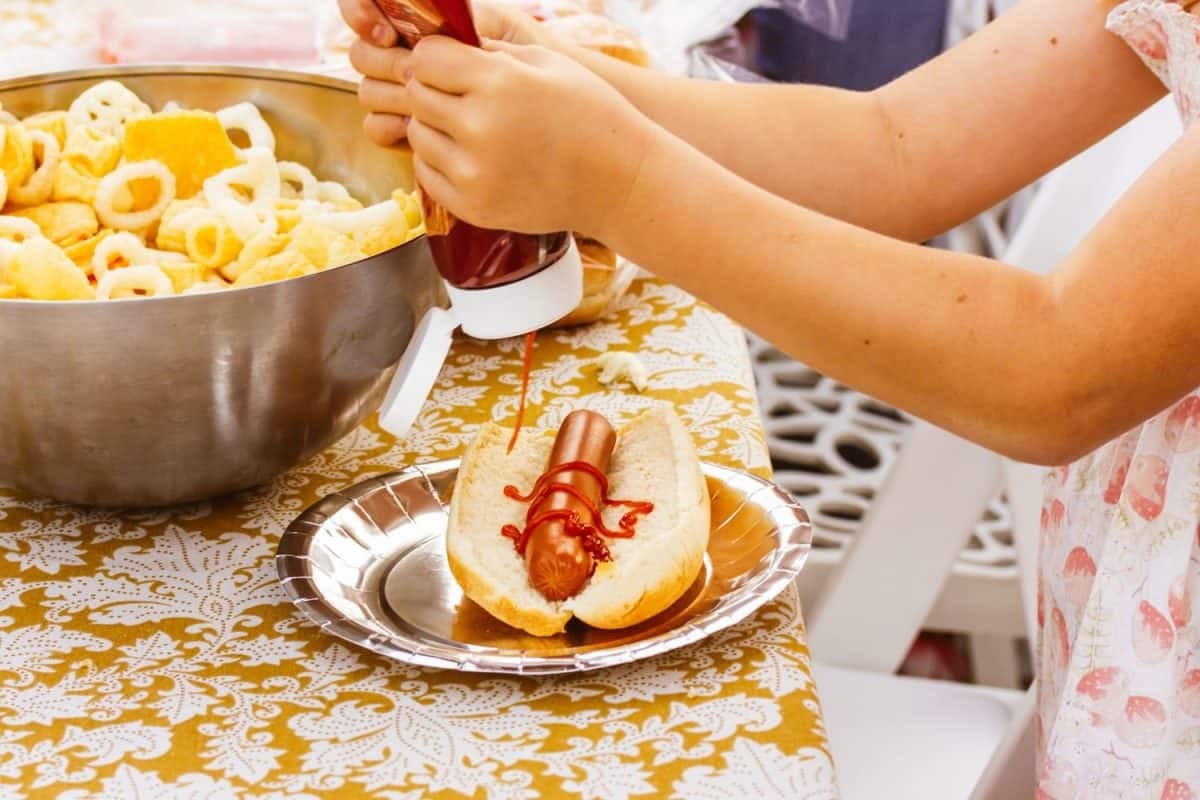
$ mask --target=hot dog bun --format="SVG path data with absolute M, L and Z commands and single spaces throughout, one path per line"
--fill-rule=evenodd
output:
M 583 297 L 580 304 L 570 313 L 549 327 L 566 327 L 591 323 L 603 317 L 627 286 L 622 284 L 618 269 L 618 256 L 614 251 L 599 242 L 576 235 L 576 241 L 583 265 Z
M 501 621 L 535 635 L 548 636 L 561 632 L 573 615 L 594 628 L 617 629 L 637 624 L 666 609 L 686 591 L 700 571 L 707 545 L 710 525 L 708 489 L 693 445 L 679 418 L 665 406 L 646 411 L 619 431 L 608 472 L 610 496 L 654 502 L 654 511 L 640 520 L 633 539 L 607 539 L 614 560 L 598 564 L 595 573 L 577 596 L 561 602 L 549 602 L 532 586 L 524 560 L 500 531 L 505 524 L 522 525 L 528 504 L 506 498 L 503 487 L 511 483 L 527 491 L 544 471 L 556 431 L 524 433 L 511 454 L 505 453 L 510 431 L 495 424 L 486 425 L 464 455 L 450 507 L 446 544 L 450 570 L 468 597 Z M 624 510 L 610 507 L 604 511 L 605 524 L 615 527 Z
M 599 13 L 590 12 L 580 9 L 580 13 L 562 13 L 545 20 L 543 25 L 564 39 L 637 66 L 646 67 L 650 65 L 650 56 L 637 35 Z

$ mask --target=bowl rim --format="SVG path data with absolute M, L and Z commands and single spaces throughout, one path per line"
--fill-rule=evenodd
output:
M 102 65 L 67 70 L 43 72 L 0 79 L 0 93 L 80 80 L 152 76 L 223 77 L 246 78 L 307 85 L 357 95 L 357 84 L 351 80 L 330 75 L 302 70 L 214 63 L 152 64 Z M 227 287 L 219 291 L 149 297 L 133 297 L 104 300 L 38 300 L 27 298 L 0 298 L 0 309 L 32 306 L 52 308 L 103 308 L 119 304 L 198 300 L 240 292 L 271 289 L 286 284 L 313 279 L 345 268 L 352 267 L 425 240 L 425 233 L 405 243 L 358 260 L 298 277 L 253 286 Z
M 250 78 L 315 85 L 355 94 L 358 86 L 354 81 L 318 72 L 312 72 L 304 70 L 231 64 L 197 62 L 199 63 L 153 63 L 130 65 L 103 65 L 12 76 L 0 80 L 0 91 L 4 91 L 77 80 L 111 77 L 116 75 L 133 76 L 175 75 Z

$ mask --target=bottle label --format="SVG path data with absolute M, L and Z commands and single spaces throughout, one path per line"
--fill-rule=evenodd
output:
M 445 21 L 437 6 L 428 0 L 377 0 L 378 6 L 389 19 L 397 31 L 413 45 L 425 36 L 436 34 L 442 27 Z

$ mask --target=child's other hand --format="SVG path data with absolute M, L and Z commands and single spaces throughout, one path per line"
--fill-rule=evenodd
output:
M 440 37 L 431 37 L 418 44 L 407 64 L 412 76 L 407 85 L 408 137 L 415 153 L 416 178 L 430 195 L 461 219 L 482 227 L 532 233 L 571 229 L 599 237 L 625 200 L 658 129 L 607 83 L 568 57 L 541 47 L 487 41 L 483 51 Z
M 386 147 L 397 145 L 406 138 L 409 110 L 404 86 L 408 81 L 408 65 L 411 54 L 373 0 L 338 0 L 342 16 L 359 37 L 351 48 L 350 59 L 353 66 L 364 78 L 360 85 L 359 96 L 363 107 L 369 112 L 364 122 L 364 131 L 373 142 Z M 553 45 L 552 37 L 530 16 L 514 8 L 486 3 L 472 5 L 476 27 L 481 37 L 518 44 Z

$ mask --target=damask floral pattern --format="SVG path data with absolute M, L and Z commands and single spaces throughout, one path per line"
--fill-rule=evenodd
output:
M 837 796 L 795 593 L 789 592 L 745 623 L 694 646 L 647 662 L 574 677 L 524 679 L 439 672 L 394 663 L 325 638 L 293 609 L 276 580 L 272 558 L 280 532 L 308 503 L 359 480 L 412 463 L 457 455 L 487 418 L 513 421 L 520 342 L 485 343 L 459 340 L 414 431 L 399 443 L 370 423 L 272 484 L 240 495 L 164 512 L 118 514 L 63 506 L 0 489 L 0 798 L 262 798 L 377 797 L 391 800 L 472 796 L 503 800 L 573 795 L 590 798 L 757 796 L 825 800 Z M 638 281 L 612 318 L 588 328 L 543 333 L 536 350 L 527 423 L 551 427 L 575 406 L 596 408 L 620 420 L 653 403 L 671 402 L 689 426 L 704 458 L 765 474 L 769 469 L 743 341 L 735 326 L 673 287 L 648 279 Z M 644 395 L 600 386 L 590 361 L 606 349 L 634 350 L 649 368 L 650 384 Z

